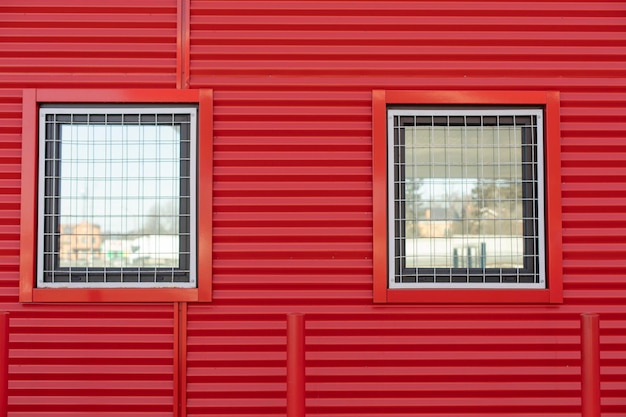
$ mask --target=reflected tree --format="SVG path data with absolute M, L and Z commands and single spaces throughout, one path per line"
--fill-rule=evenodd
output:
M 469 232 L 473 234 L 508 235 L 516 235 L 521 232 L 522 208 L 522 188 L 520 183 L 507 181 L 479 181 L 475 187 L 471 190 L 471 199 L 472 203 L 467 212 L 471 217 L 468 226 Z
M 163 202 L 160 204 L 153 205 L 146 216 L 143 226 L 139 234 L 144 235 L 162 235 L 179 234 L 179 219 L 177 202 L 171 202 Z

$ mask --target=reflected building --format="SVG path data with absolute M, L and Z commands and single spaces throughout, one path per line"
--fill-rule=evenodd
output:
M 72 261 L 79 261 L 90 262 L 94 260 L 99 260 L 103 257 L 101 249 L 102 241 L 101 226 L 87 222 L 83 222 L 75 225 L 60 225 L 60 237 L 59 258 L 62 266 L 66 265 Z
M 455 234 L 462 220 L 456 211 L 451 208 L 437 207 L 433 207 L 425 210 L 422 218 L 418 220 L 417 224 L 418 234 L 419 237 L 427 237 L 431 238 L 440 237 L 446 237 Z

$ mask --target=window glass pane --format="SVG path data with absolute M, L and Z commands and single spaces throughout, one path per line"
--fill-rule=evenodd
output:
M 405 236 L 406 268 L 522 268 L 524 264 L 522 173 L 522 126 L 441 126 L 437 126 L 406 126 L 402 130 L 405 148 L 404 180 L 405 216 L 403 235 Z M 496 125 L 496 118 L 487 122 Z
M 195 212 L 195 160 L 183 157 L 196 147 L 196 109 L 191 107 L 114 107 L 108 108 L 83 107 L 69 108 L 44 105 L 40 110 L 40 146 L 39 213 L 38 269 L 37 285 L 43 287 L 143 287 L 192 287 L 196 285 L 195 272 L 196 255 Z
M 448 283 L 461 282 L 474 283 L 537 282 L 537 260 L 538 218 L 536 209 L 539 197 L 535 190 L 542 185 L 538 182 L 536 122 L 538 111 L 528 110 L 530 115 L 518 117 L 513 111 L 499 113 L 488 111 L 436 111 L 431 114 L 426 111 L 393 110 L 391 131 L 394 147 L 390 189 L 395 202 L 394 213 L 392 255 L 396 261 L 395 283 Z
M 180 242 L 179 234 L 180 174 L 180 127 L 171 125 L 106 125 L 102 124 L 82 125 L 61 124 L 59 128 L 61 157 L 58 182 L 59 191 L 60 233 L 59 267 L 178 267 Z

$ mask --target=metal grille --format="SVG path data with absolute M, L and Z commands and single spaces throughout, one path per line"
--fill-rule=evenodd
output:
M 43 107 L 40 111 L 40 153 L 38 286 L 104 287 L 195 287 L 195 162 L 192 156 L 196 133 L 196 108 L 65 108 Z
M 534 109 L 476 109 L 424 110 L 393 109 L 388 111 L 389 141 L 389 213 L 393 213 L 390 223 L 390 286 L 396 288 L 421 286 L 426 287 L 506 287 L 515 283 L 516 287 L 545 288 L 543 249 L 543 210 L 542 111 Z

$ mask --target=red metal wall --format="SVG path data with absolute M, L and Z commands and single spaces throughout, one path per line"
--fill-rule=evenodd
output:
M 626 162 L 626 4 L 622 2 L 561 2 L 281 1 L 191 1 L 191 87 L 215 89 L 214 304 L 189 306 L 189 415 L 284 415 L 284 315 L 287 311 L 307 312 L 307 411 L 310 416 L 427 416 L 544 415 L 577 416 L 580 412 L 579 312 L 598 311 L 602 317 L 603 415 L 617 416 L 625 410 L 626 366 L 626 261 Z M 373 306 L 371 288 L 371 89 L 517 89 L 560 90 L 562 102 L 565 303 L 561 306 Z
M 306 312 L 307 415 L 312 416 L 572 416 L 580 415 L 579 313 L 600 312 L 601 326 L 603 416 L 621 416 L 626 408 L 626 58 L 626 4 L 622 1 L 516 1 L 239 1 L 118 1 L 88 6 L 77 0 L 4 0 L 0 10 L 0 307 L 12 311 L 10 416 L 96 415 L 285 416 L 286 312 Z M 17 305 L 21 89 L 28 87 L 175 87 L 184 59 L 176 61 L 178 35 L 185 55 L 186 30 L 177 31 L 177 5 L 181 22 L 189 24 L 189 87 L 215 90 L 214 187 L 214 303 L 181 305 L 188 338 L 183 338 L 182 392 L 176 392 L 177 305 Z M 564 304 L 557 306 L 376 306 L 372 304 L 371 151 L 371 89 L 508 89 L 559 90 L 561 97 L 564 281 Z M 173 405 L 179 397 L 184 401 L 180 411 Z
M 105 2 L 84 2 L 80 0 L 5 0 L 0 5 L 1 20 L 0 33 L 0 50 L 2 57 L 0 64 L 0 80 L 3 88 L 40 88 L 175 87 L 176 81 L 177 0 L 159 0 L 141 1 L 109 0 Z
M 176 87 L 177 0 L 157 1 L 111 1 L 101 2 L 29 0 L 3 0 L 0 4 L 0 310 L 11 312 L 9 404 L 9 416 L 49 416 L 172 416 L 174 397 L 174 309 L 172 305 L 22 305 L 18 303 L 21 118 L 22 88 Z

